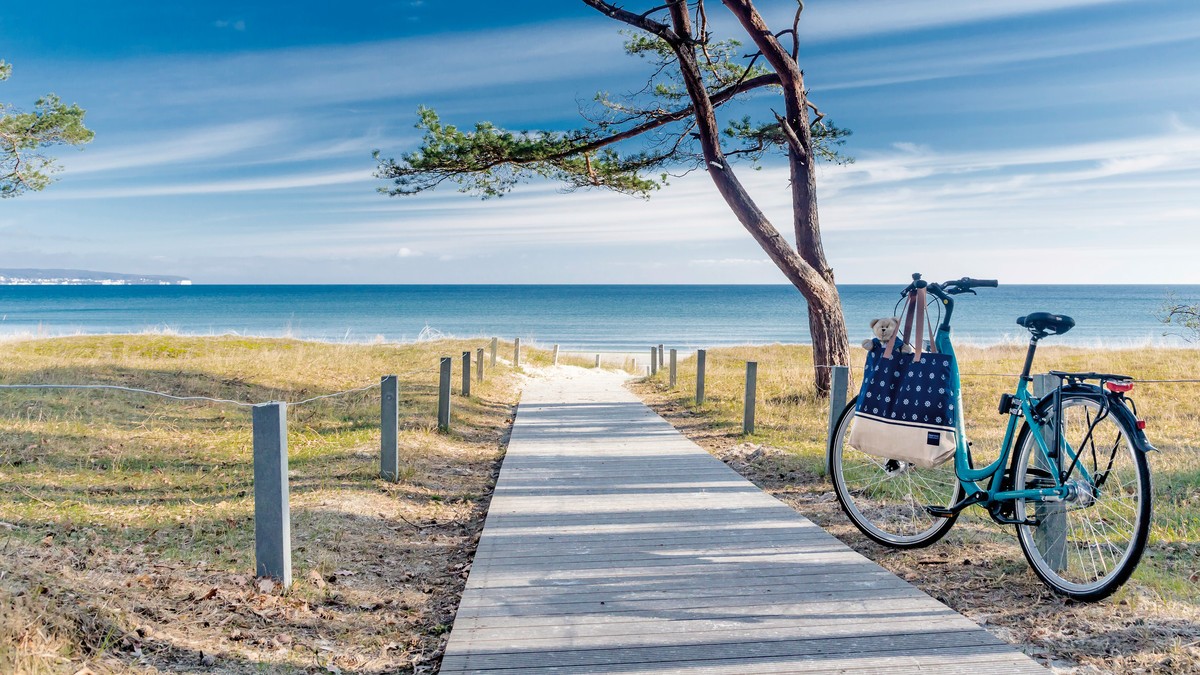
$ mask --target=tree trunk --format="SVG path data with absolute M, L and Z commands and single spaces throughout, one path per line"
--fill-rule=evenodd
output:
M 849 365 L 849 345 L 843 312 L 832 271 L 826 263 L 821 240 L 815 194 L 815 162 L 802 73 L 794 57 L 786 51 L 759 15 L 752 0 L 721 0 L 740 22 L 777 74 L 784 95 L 786 116 L 780 119 L 792 138 L 789 149 L 796 245 L 794 249 L 755 203 L 728 164 L 720 144 L 720 133 L 716 118 L 714 101 L 705 87 L 696 52 L 696 44 L 687 0 L 668 0 L 665 5 L 670 15 L 670 26 L 648 18 L 649 13 L 635 14 L 603 0 L 582 0 L 607 15 L 657 36 L 670 45 L 677 57 L 681 74 L 695 114 L 696 127 L 708 174 L 739 221 L 807 301 L 810 331 L 813 343 L 814 377 L 818 394 L 829 392 L 831 376 L 829 365 Z
M 789 163 L 797 253 L 806 265 L 815 271 L 820 280 L 806 287 L 796 284 L 808 303 L 809 326 L 813 343 L 814 375 L 818 394 L 829 393 L 831 377 L 830 369 L 824 366 L 849 364 L 849 341 L 839 295 L 834 280 L 833 270 L 828 266 L 824 253 L 820 230 L 816 196 L 815 158 L 812 151 L 812 139 L 803 74 L 796 61 L 766 24 L 751 0 L 722 0 L 735 16 L 780 77 L 785 101 L 785 115 L 780 122 L 788 126 L 798 143 L 789 145 Z

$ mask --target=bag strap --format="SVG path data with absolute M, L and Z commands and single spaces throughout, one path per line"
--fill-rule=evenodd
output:
M 905 301 L 903 327 L 889 342 L 885 347 L 883 358 L 891 358 L 895 347 L 902 342 L 912 344 L 910 338 L 915 320 L 917 326 L 918 342 L 920 341 L 920 325 L 923 320 L 923 303 L 918 304 L 917 297 L 918 291 L 913 290 L 907 297 Z
M 888 343 L 885 347 L 882 357 L 886 359 L 891 359 L 895 347 L 901 339 L 906 340 L 913 321 L 913 309 L 910 302 L 911 297 L 905 301 L 905 308 L 903 312 L 905 316 L 905 320 L 903 332 L 897 332 Z
M 926 323 L 925 317 L 926 301 L 926 288 L 920 288 L 915 291 L 912 301 L 915 306 L 915 316 L 916 328 L 915 333 L 909 333 L 909 325 L 906 319 L 905 341 L 912 345 L 914 349 L 914 360 L 918 360 L 923 350 L 924 340 L 921 324 Z M 915 338 L 910 340 L 910 335 Z
M 939 353 L 936 344 L 934 331 L 928 311 L 926 314 L 926 319 L 929 335 L 929 352 L 934 354 Z
M 930 317 L 926 311 L 927 299 L 927 291 L 924 287 L 910 292 L 905 305 L 903 330 L 895 336 L 886 346 L 883 354 L 883 358 L 891 358 L 894 347 L 902 341 L 913 346 L 914 350 L 914 360 L 918 359 L 924 350 L 924 337 L 922 333 L 921 323 L 925 324 L 928 330 L 929 344 L 929 353 L 937 353 L 933 327 Z

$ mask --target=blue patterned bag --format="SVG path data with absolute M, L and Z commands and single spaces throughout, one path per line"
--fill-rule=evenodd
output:
M 909 462 L 925 468 L 932 468 L 952 458 L 956 447 L 955 383 L 951 371 L 953 356 L 935 352 L 932 337 L 927 351 L 921 343 L 921 326 L 925 300 L 923 288 L 910 297 L 903 339 L 897 334 L 890 345 L 885 345 L 876 338 L 868 355 L 855 411 L 855 418 L 848 442 L 850 446 L 866 454 Z M 903 345 L 907 344 L 915 306 L 917 327 L 913 353 L 904 353 Z

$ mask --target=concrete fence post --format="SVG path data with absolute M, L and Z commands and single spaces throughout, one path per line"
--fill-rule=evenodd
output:
M 697 406 L 703 405 L 705 400 L 705 379 L 706 357 L 706 350 L 702 349 L 697 351 L 696 361 L 697 365 L 695 402 Z
M 484 355 L 484 349 L 479 347 L 476 351 L 476 358 L 477 376 L 476 378 L 479 383 L 483 382 L 485 378 Z
M 520 367 L 521 353 L 520 338 L 514 338 L 514 357 L 513 362 L 514 368 Z
M 757 374 L 757 362 L 753 362 L 747 361 L 746 368 L 744 407 L 743 433 L 749 435 L 754 433 L 755 423 L 756 386 Z
M 664 367 L 665 364 L 664 359 L 664 344 L 659 344 L 657 348 L 658 358 L 658 366 L 660 369 Z
M 452 357 L 442 357 L 440 363 L 439 389 L 438 398 L 437 417 L 438 429 L 444 432 L 449 430 L 450 422 L 451 388 L 452 365 L 453 361 Z
M 836 433 L 838 420 L 847 403 L 849 379 L 849 368 L 845 366 L 831 366 L 831 386 L 829 394 L 829 414 L 826 447 L 824 467 L 824 475 L 828 476 L 831 472 L 831 457 L 828 451 Z
M 1041 523 L 1034 533 L 1035 540 L 1047 563 L 1051 565 L 1058 571 L 1065 570 L 1067 565 L 1066 539 L 1067 527 L 1065 502 L 1035 502 L 1034 517 Z M 1047 374 L 1033 375 L 1033 395 L 1040 398 L 1051 394 L 1059 386 L 1058 377 Z M 1055 437 L 1061 427 L 1061 421 L 1055 417 L 1051 417 L 1052 424 L 1045 425 L 1043 432 L 1046 443 L 1053 452 L 1055 445 Z M 1035 467 L 1054 473 L 1061 473 L 1061 466 L 1049 466 L 1039 451 L 1034 449 Z M 1061 463 L 1061 457 L 1053 458 L 1056 463 Z
M 497 364 L 498 342 L 498 338 L 492 337 L 490 345 L 490 367 L 495 368 Z
M 471 397 L 471 351 L 464 351 L 462 354 L 462 369 L 461 378 L 462 384 L 460 394 L 464 397 Z
M 674 389 L 677 383 L 677 349 L 673 348 L 670 350 L 669 367 L 669 383 L 671 388 Z
M 285 588 L 292 584 L 288 466 L 286 403 L 272 402 L 254 406 L 252 414 L 253 428 L 253 450 L 256 576 L 276 578 Z
M 381 377 L 381 446 L 380 475 L 382 479 L 389 481 L 397 481 L 399 477 L 398 428 L 399 419 L 398 410 L 398 378 L 394 374 Z

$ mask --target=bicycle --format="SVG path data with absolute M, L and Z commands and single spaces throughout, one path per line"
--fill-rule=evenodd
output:
M 1054 592 L 1077 600 L 1094 601 L 1108 596 L 1126 581 L 1137 566 L 1147 541 L 1151 514 L 1151 482 L 1146 453 L 1155 449 L 1147 440 L 1133 400 L 1126 394 L 1133 389 L 1132 378 L 1117 374 L 1050 371 L 1059 386 L 1040 398 L 1030 392 L 1032 366 L 1038 343 L 1046 337 L 1061 335 L 1076 325 L 1071 317 L 1040 312 L 1018 318 L 1018 324 L 1030 331 L 1031 338 L 1016 392 L 1002 395 L 998 412 L 1009 417 L 997 460 L 976 469 L 965 433 L 960 376 L 956 360 L 951 365 L 957 439 L 953 460 L 929 470 L 910 463 L 861 453 L 847 444 L 859 396 L 855 396 L 841 414 L 828 449 L 836 495 L 845 513 L 861 532 L 878 543 L 895 548 L 918 548 L 934 544 L 949 531 L 965 508 L 978 504 L 999 524 L 1015 526 L 1021 548 L 1034 573 Z M 953 356 L 950 323 L 956 296 L 998 286 L 997 281 L 964 278 L 939 284 L 926 282 L 916 273 L 901 298 L 924 288 L 943 312 L 934 340 L 938 352 Z

